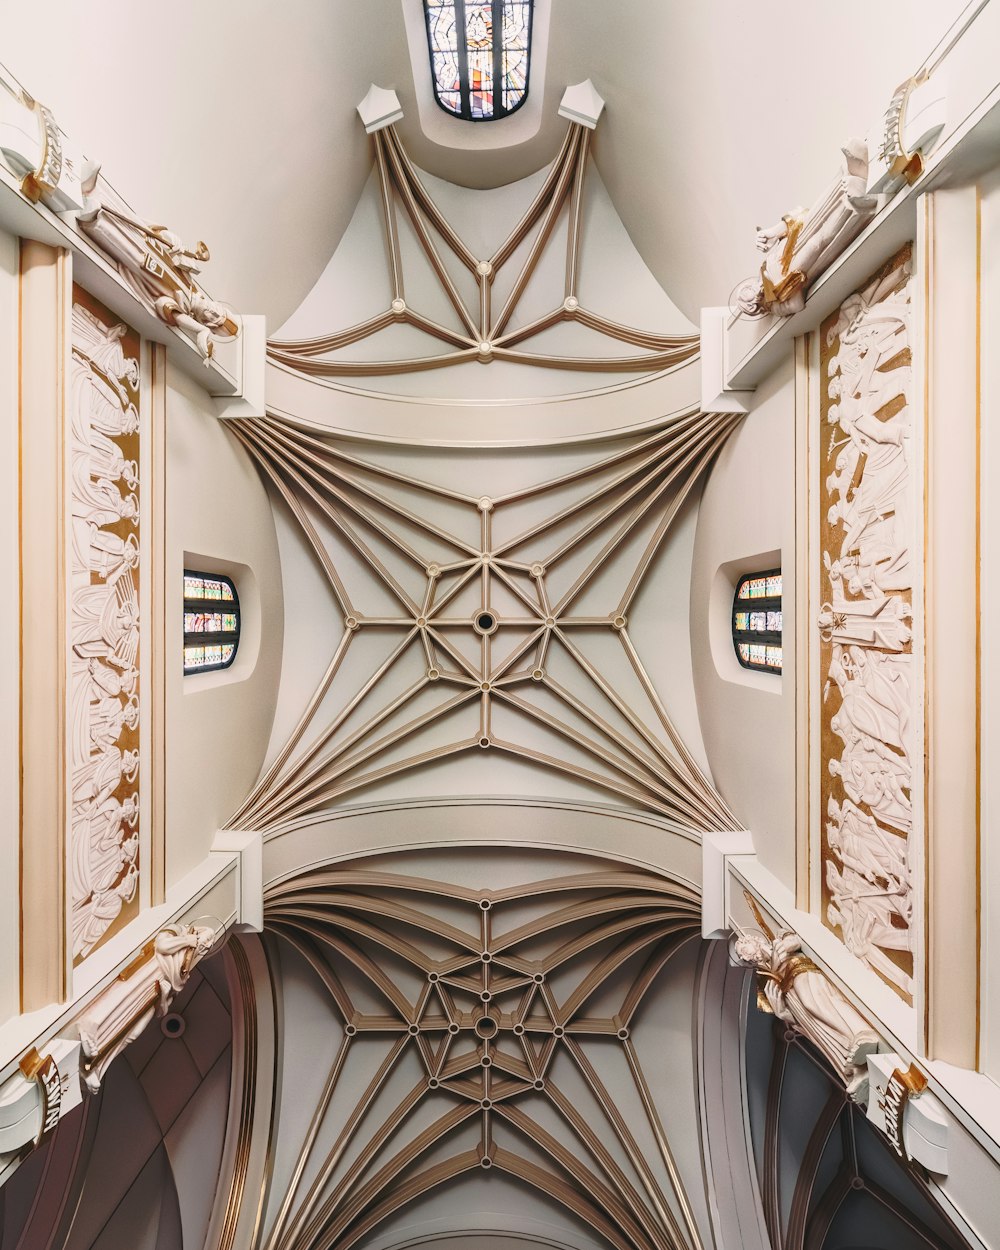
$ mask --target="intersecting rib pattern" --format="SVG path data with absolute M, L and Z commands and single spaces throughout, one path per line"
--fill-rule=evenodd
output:
M 645 372 L 667 369 L 693 359 L 699 352 L 698 334 L 657 334 L 609 320 L 581 306 L 579 294 L 584 188 L 591 131 L 575 122 L 569 128 L 561 150 L 537 196 L 506 239 L 488 259 L 476 258 L 430 197 L 392 125 L 373 134 L 392 297 L 389 308 L 374 317 L 340 331 L 310 338 L 270 341 L 269 359 L 305 375 L 320 377 L 385 375 L 439 368 L 471 361 L 501 360 L 546 368 L 591 371 Z M 450 327 L 425 316 L 407 303 L 397 213 L 401 206 L 455 317 Z M 524 324 L 514 325 L 516 311 L 564 210 L 568 212 L 564 293 L 549 312 Z M 352 361 L 332 354 L 397 324 L 414 327 L 452 350 L 408 359 Z M 521 346 L 561 322 L 571 322 L 641 350 L 641 354 L 600 356 L 543 354 Z M 444 247 L 476 280 L 477 304 L 464 298 L 443 257 Z M 517 274 L 502 300 L 495 299 L 495 280 L 530 237 Z
M 699 1250 L 703 1243 L 662 1115 L 662 1092 L 654 1098 L 644 1061 L 651 1055 L 632 1036 L 647 995 L 698 928 L 699 902 L 693 892 L 644 872 L 588 871 L 506 888 L 477 891 L 446 882 L 363 869 L 328 869 L 307 874 L 271 889 L 266 902 L 267 927 L 304 959 L 327 992 L 339 1043 L 261 1250 L 347 1250 L 406 1204 L 466 1173 L 485 1168 L 535 1188 L 582 1220 L 616 1250 Z M 662 1043 L 653 1048 L 654 1068 L 662 1068 Z M 617 1051 L 619 1061 L 607 1067 L 608 1046 Z
M 345 622 L 318 688 L 283 747 L 231 823 L 241 828 L 266 829 L 300 820 L 390 776 L 463 752 L 495 751 L 565 775 L 694 832 L 736 828 L 737 823 L 684 744 L 630 634 L 629 614 L 683 504 L 738 418 L 694 413 L 555 479 L 494 496 L 469 494 L 409 477 L 274 417 L 230 423 L 300 527 Z M 382 648 L 364 681 L 357 685 L 356 639 L 375 633 Z M 361 606 L 373 586 L 384 606 Z

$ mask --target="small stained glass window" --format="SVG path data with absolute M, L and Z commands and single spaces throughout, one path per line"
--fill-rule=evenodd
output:
M 238 596 L 233 582 L 224 575 L 184 571 L 184 674 L 227 668 L 234 661 L 240 638 L 240 610 Z
M 527 98 L 531 42 L 533 0 L 424 0 L 433 86 L 437 102 L 447 111 L 466 120 L 479 121 L 497 120 L 516 111 Z
M 780 674 L 782 667 L 782 577 L 780 569 L 744 575 L 737 585 L 733 603 L 732 620 L 732 636 L 737 657 L 741 665 L 750 669 Z

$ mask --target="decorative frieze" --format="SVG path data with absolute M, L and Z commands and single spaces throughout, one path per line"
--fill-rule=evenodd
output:
M 72 953 L 76 962 L 84 958 L 115 926 L 136 914 L 139 875 L 140 667 L 140 397 L 139 336 L 77 287 L 72 310 L 70 488 L 71 538 L 69 561 L 71 607 L 69 684 L 70 800 L 69 867 Z
M 815 621 L 819 637 L 819 748 L 822 903 L 824 919 L 852 951 L 908 1001 L 912 1001 L 913 969 L 912 841 L 915 823 L 911 793 L 919 696 L 913 652 L 916 479 L 911 405 L 911 251 L 908 244 L 825 322 L 821 330 L 818 465 L 820 607 Z

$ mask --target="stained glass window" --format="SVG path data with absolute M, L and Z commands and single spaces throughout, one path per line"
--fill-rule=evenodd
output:
M 184 674 L 227 668 L 235 658 L 240 636 L 240 610 L 238 596 L 233 582 L 224 575 L 184 571 Z
M 525 102 L 528 88 L 533 0 L 424 0 L 433 86 L 436 99 L 445 110 L 466 120 L 481 121 L 495 120 L 511 114 Z
M 734 645 L 740 664 L 747 668 L 779 674 L 782 668 L 782 577 L 780 569 L 766 572 L 746 574 L 740 579 L 735 592 L 732 615 L 732 633 Z

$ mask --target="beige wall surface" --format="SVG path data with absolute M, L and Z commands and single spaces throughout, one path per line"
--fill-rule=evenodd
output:
M 0 705 L 6 710 L 0 721 L 0 818 L 7 833 L 0 841 L 0 944 L 8 956 L 0 961 L 0 1020 L 18 1008 L 19 912 L 17 895 L 19 874 L 18 838 L 16 834 L 19 824 L 19 747 L 17 706 L 19 695 L 19 614 L 16 604 L 0 618 Z M 0 501 L 0 575 L 10 595 L 18 586 L 19 539 L 18 534 L 18 270 L 19 256 L 17 239 L 0 231 Z
M 564 87 L 590 77 L 608 103 L 594 142 L 598 166 L 643 258 L 689 318 L 703 305 L 724 303 L 735 284 L 754 270 L 753 229 L 818 196 L 836 173 L 839 145 L 880 117 L 899 81 L 916 70 L 967 0 L 846 0 L 837 6 L 800 5 L 793 17 L 779 0 L 677 4 L 654 0 L 552 0 L 542 131 L 536 140 L 476 161 L 468 151 L 429 142 L 420 133 L 402 8 L 420 0 L 365 0 L 363 22 L 353 0 L 293 0 L 281 7 L 258 0 L 175 1 L 158 33 L 181 53 L 159 56 L 145 5 L 110 0 L 96 13 L 72 0 L 51 0 L 45 5 L 6 5 L 3 60 L 30 92 L 53 108 L 59 121 L 138 211 L 214 248 L 205 283 L 214 295 L 280 325 L 308 291 L 348 223 L 370 163 L 370 146 L 354 110 L 372 81 L 398 91 L 406 116 L 401 129 L 417 160 L 433 173 L 472 185 L 495 185 L 526 176 L 553 158 L 564 127 L 555 112 Z
M 281 662 L 283 623 L 282 581 L 272 511 L 255 470 L 223 423 L 207 410 L 204 394 L 175 369 L 168 369 L 166 406 L 167 444 L 166 491 L 167 574 L 166 623 L 166 825 L 167 835 L 166 878 L 168 887 L 197 865 L 209 851 L 215 834 L 237 807 L 258 775 L 271 729 Z M 243 616 L 243 637 L 234 665 L 218 673 L 182 675 L 183 571 L 186 559 L 195 568 L 229 573 L 237 585 Z
M 792 890 L 795 885 L 794 617 L 790 609 L 794 599 L 794 373 L 791 354 L 756 394 L 751 413 L 724 447 L 710 475 L 701 504 L 693 558 L 690 623 L 695 687 L 705 748 L 716 785 L 742 823 L 752 831 L 760 861 Z M 732 645 L 730 615 L 736 582 L 743 572 L 781 566 L 783 571 L 783 602 L 786 610 L 782 676 L 748 671 L 739 665 Z
M 993 485 L 1000 470 L 1000 433 L 996 424 L 1000 406 L 1000 363 L 994 346 L 1000 334 L 1000 170 L 995 170 L 981 183 L 981 287 L 980 358 L 981 500 L 980 594 L 981 622 L 981 741 L 980 746 L 981 792 L 980 828 L 982 881 L 981 916 L 982 957 L 981 1066 L 995 1080 L 1000 1080 L 1000 823 L 998 819 L 1000 762 L 1000 726 L 996 715 L 1000 704 L 1000 662 L 992 624 L 1000 607 L 1000 580 L 989 572 L 996 568 L 1000 551 L 1000 510 Z

